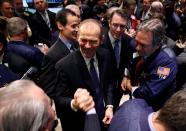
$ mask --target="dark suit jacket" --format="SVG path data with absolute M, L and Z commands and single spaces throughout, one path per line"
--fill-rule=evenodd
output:
M 108 131 L 150 131 L 150 128 L 148 122 L 148 115 L 152 112 L 153 112 L 152 108 L 144 101 L 146 100 L 140 99 L 133 99 L 126 102 L 118 109 L 114 115 L 114 116 L 111 123 Z
M 57 114 L 60 119 L 63 126 L 63 131 L 71 131 L 75 130 L 77 131 L 81 131 L 84 129 L 84 125 L 85 115 L 83 112 L 79 111 L 76 112 L 71 109 L 71 101 L 74 97 L 74 95 L 75 91 L 79 88 L 86 88 L 95 99 L 95 92 L 93 89 L 93 81 L 92 81 L 88 70 L 86 64 L 80 51 L 81 50 L 77 50 L 66 57 L 60 60 L 56 65 L 57 74 L 56 89 L 56 106 Z M 101 49 L 98 49 L 96 54 L 98 61 L 99 72 L 100 82 L 100 86 L 104 96 L 104 100 L 106 105 L 113 105 L 113 95 L 112 97 L 113 89 L 113 83 L 112 74 L 110 73 L 111 69 L 110 62 L 109 53 L 107 50 L 103 49 L 99 48 Z M 73 126 L 71 125 L 73 122 Z
M 90 115 L 86 115 L 85 120 L 85 122 L 84 131 L 101 131 L 100 126 L 99 120 L 97 114 L 92 114 Z
M 4 85 L 9 83 L 15 80 L 21 79 L 20 78 L 20 76 L 12 72 L 9 68 L 2 64 L 0 64 L 0 87 L 3 87 Z
M 44 56 L 44 61 L 43 59 L 41 71 L 39 74 L 38 79 L 36 83 L 42 88 L 49 97 L 54 98 L 55 93 L 54 92 L 54 86 L 56 74 L 55 70 L 55 66 L 56 62 L 60 60 L 62 58 L 68 55 L 70 52 L 69 50 L 63 42 L 58 38 L 56 42 L 54 44 L 49 50 L 47 55 Z
M 32 28 L 33 30 L 32 29 L 33 33 L 33 36 L 35 40 L 34 43 L 36 44 L 40 42 L 45 43 L 49 46 L 51 45 L 51 40 L 52 32 L 56 30 L 57 28 L 55 22 L 55 13 L 52 12 L 48 10 L 47 11 L 49 17 L 52 30 L 53 31 L 51 31 L 46 23 L 43 19 L 39 12 L 37 11 L 33 14 L 32 18 L 33 22 Z
M 134 39 L 133 39 L 127 35 L 125 34 L 122 35 L 121 40 L 121 48 L 120 59 L 119 68 L 117 68 L 116 60 L 114 50 L 111 43 L 108 33 L 107 34 L 104 38 L 104 40 L 102 46 L 102 47 L 107 49 L 109 50 L 111 54 L 113 70 L 112 71 L 116 81 L 118 82 L 118 86 L 116 92 L 115 91 L 116 96 L 115 94 L 116 100 L 115 98 L 116 106 L 118 106 L 119 102 L 120 99 L 123 93 L 121 89 L 121 86 L 120 86 L 124 73 L 124 69 L 129 67 L 128 66 L 129 62 L 132 56 L 133 51 L 134 53 L 134 47 L 133 49 L 134 43 Z

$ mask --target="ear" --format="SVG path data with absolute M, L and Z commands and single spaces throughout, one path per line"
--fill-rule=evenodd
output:
M 64 29 L 64 27 L 61 23 L 57 21 L 56 23 L 58 28 L 60 31 Z

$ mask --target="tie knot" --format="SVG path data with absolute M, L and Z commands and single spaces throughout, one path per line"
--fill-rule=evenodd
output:
M 74 51 L 75 49 L 74 45 L 72 43 L 70 49 L 70 50 Z
M 120 40 L 119 39 L 115 39 L 114 43 L 116 44 L 119 43 Z
M 94 58 L 92 58 L 91 57 L 90 64 L 93 64 L 94 62 Z

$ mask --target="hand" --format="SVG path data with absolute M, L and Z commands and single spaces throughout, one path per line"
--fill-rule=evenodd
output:
M 34 46 L 37 48 L 45 55 L 47 54 L 49 49 L 47 45 L 42 43 L 37 43 L 39 44 Z
M 84 110 L 82 111 L 86 112 L 95 106 L 95 104 L 93 100 L 92 96 L 90 96 L 90 93 L 85 89 L 80 88 L 78 89 L 77 90 L 74 95 L 74 100 L 75 106 L 79 109 Z
M 121 88 L 122 86 L 123 91 L 129 90 L 130 92 L 132 89 L 131 80 L 129 78 L 125 77 L 124 77 L 121 83 Z
M 136 31 L 134 29 L 130 29 L 127 31 L 126 29 L 125 33 L 133 38 L 136 36 Z
M 113 117 L 113 108 L 112 107 L 108 107 L 105 112 L 105 116 L 102 121 L 104 121 L 102 122 L 106 125 L 110 124 Z
M 130 91 L 132 91 L 132 89 L 131 80 L 129 79 L 128 78 L 127 83 L 126 89 Z
M 44 55 L 45 54 L 46 55 L 47 54 L 49 49 L 47 45 L 45 44 L 44 43 L 41 49 L 41 53 L 42 51 Z
M 121 84 L 121 86 L 124 92 L 125 90 L 126 92 L 127 82 L 128 78 L 127 77 L 123 77 Z

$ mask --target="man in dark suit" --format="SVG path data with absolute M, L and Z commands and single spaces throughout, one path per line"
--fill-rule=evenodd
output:
M 186 104 L 186 88 L 183 88 L 185 89 L 179 91 L 172 96 L 159 111 L 153 113 L 153 109 L 142 99 L 136 99 L 130 100 L 123 104 L 115 114 L 112 121 L 108 131 L 154 131 L 152 130 L 161 131 L 173 131 L 171 130 L 178 131 L 184 131 L 186 128 L 186 122 L 185 124 L 186 118 L 186 114 L 185 109 L 186 111 L 186 106 L 182 106 Z
M 95 20 L 91 19 L 87 19 L 80 24 L 77 38 L 78 40 L 80 49 L 70 54 L 59 61 L 56 65 L 57 74 L 56 87 L 56 108 L 58 117 L 60 118 L 63 129 L 63 131 L 72 131 L 74 130 L 78 131 L 82 131 L 85 121 L 84 117 L 84 113 L 74 101 L 74 94 L 78 88 L 84 88 L 88 90 L 93 98 L 94 99 L 96 111 L 99 117 L 103 122 L 103 124 L 110 124 L 113 114 L 113 81 L 111 73 L 111 65 L 110 56 L 109 52 L 105 49 L 99 48 L 101 41 L 101 25 Z
M 133 51 L 132 47 L 134 44 L 134 39 L 124 33 L 125 29 L 126 31 L 128 19 L 126 14 L 121 10 L 115 10 L 111 15 L 109 19 L 109 32 L 105 35 L 104 40 L 102 46 L 104 48 L 109 49 L 109 50 L 111 53 L 112 57 L 113 71 L 115 73 L 113 73 L 117 82 L 116 86 L 115 87 L 115 107 L 118 107 L 120 99 L 123 93 L 123 92 L 120 85 L 125 71 L 128 67 L 127 66 L 130 59 L 132 55 L 132 51 Z M 118 48 L 118 53 L 117 51 Z
M 56 75 L 55 70 L 55 65 L 57 61 L 58 61 L 65 56 L 74 51 L 77 47 L 77 45 L 75 41 L 76 39 L 77 32 L 77 28 L 79 24 L 79 20 L 75 13 L 68 9 L 63 9 L 58 12 L 56 16 L 56 21 L 58 28 L 60 32 L 57 40 L 48 51 L 47 55 L 45 55 L 42 65 L 42 67 L 41 71 L 39 75 L 38 82 L 37 82 L 42 89 L 52 98 L 54 97 L 54 84 Z
M 33 26 L 32 24 L 33 30 L 33 36 L 35 40 L 35 44 L 41 43 L 45 43 L 46 44 L 50 47 L 51 45 L 51 41 L 52 31 L 53 33 L 56 29 L 55 17 L 55 13 L 52 12 L 48 10 L 47 9 L 48 4 L 46 0 L 33 0 L 36 11 L 33 15 L 32 17 L 33 21 Z

